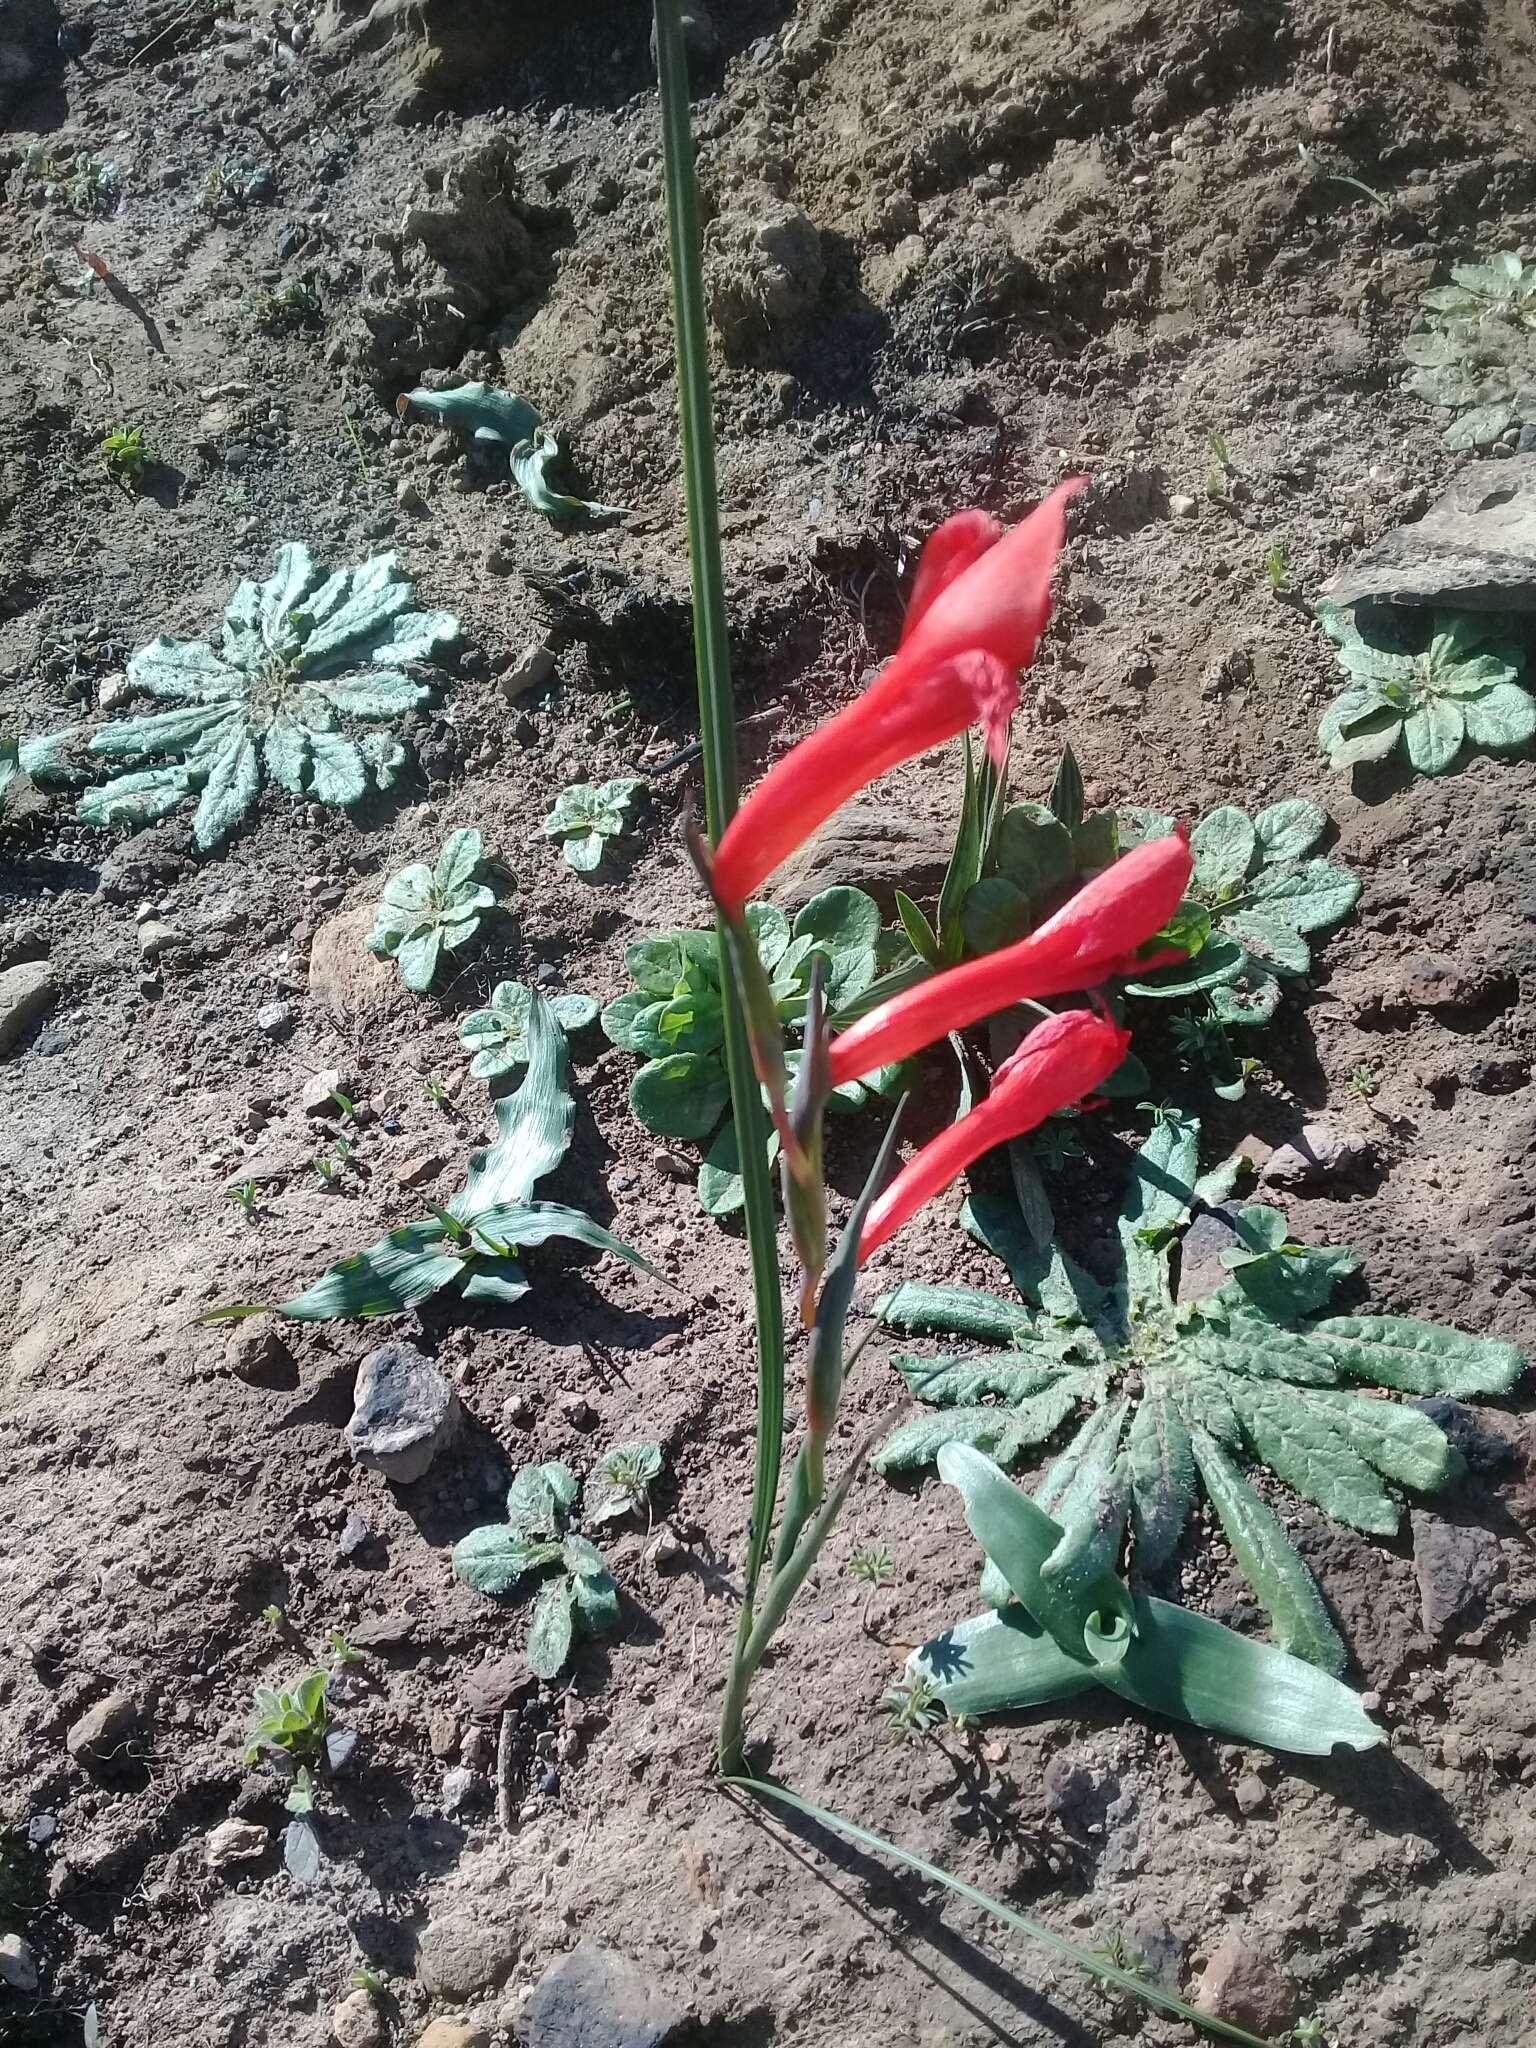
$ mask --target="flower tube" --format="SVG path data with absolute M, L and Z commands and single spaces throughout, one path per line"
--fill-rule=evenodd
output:
M 1065 506 L 1082 482 L 1075 478 L 1060 486 L 1003 539 L 990 515 L 974 511 L 955 515 L 930 537 L 916 576 L 912 609 L 899 651 L 869 687 L 782 758 L 761 781 L 726 830 L 713 856 L 714 895 L 728 915 L 739 915 L 751 895 L 781 862 L 856 793 L 889 769 L 958 735 L 973 723 L 982 723 L 994 758 L 1001 760 L 1018 697 L 1018 671 L 1030 663 L 1049 615 L 1052 576 L 1065 536 Z
M 1095 1013 L 1078 1010 L 1055 1015 L 1039 1024 L 995 1074 L 989 1097 L 916 1154 L 872 1205 L 859 1241 L 860 1265 L 982 1154 L 1036 1127 L 1050 1115 L 1075 1103 L 1098 1087 L 1123 1062 L 1131 1035 Z
M 1082 887 L 1044 925 L 1011 946 L 931 977 L 880 1005 L 831 1041 L 830 1080 L 833 1088 L 908 1057 L 941 1038 L 1024 999 L 1037 1000 L 1097 985 L 1119 972 L 1144 971 L 1175 956 L 1165 953 L 1156 961 L 1135 961 L 1136 950 L 1170 921 L 1189 884 L 1193 864 L 1185 836 L 1180 832 L 1132 850 Z

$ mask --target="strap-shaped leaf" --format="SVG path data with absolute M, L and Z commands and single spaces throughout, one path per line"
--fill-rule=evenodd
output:
M 963 1444 L 990 1455 L 1000 1467 L 1011 1467 L 1030 1449 L 1049 1438 L 1095 1384 L 1087 1375 L 1072 1375 L 1060 1383 L 1012 1405 L 971 1405 L 950 1407 L 917 1416 L 897 1426 L 870 1459 L 873 1468 L 884 1475 L 920 1470 L 936 1462 L 946 1445 Z
M 404 1312 L 460 1276 L 461 1260 L 432 1247 L 440 1244 L 445 1234 L 439 1224 L 419 1224 L 402 1228 L 365 1250 L 337 1261 L 306 1291 L 278 1305 L 275 1313 L 301 1321 L 354 1317 L 365 1318 Z
M 1052 1463 L 1035 1496 L 1063 1529 L 1061 1539 L 1042 1569 L 1042 1579 L 1061 1590 L 1079 1609 L 1092 1600 L 1094 1588 L 1116 1573 L 1130 1504 L 1130 1479 L 1121 1455 L 1121 1444 L 1129 1411 L 1129 1401 L 1123 1395 L 1092 1414 L 1070 1446 Z M 1039 1496 L 1065 1466 L 1071 1475 L 1055 1487 L 1049 1501 Z
M 1280 1478 L 1335 1519 L 1372 1534 L 1390 1535 L 1397 1530 L 1400 1511 L 1369 1464 L 1355 1451 L 1326 1408 L 1272 1382 L 1242 1379 L 1234 1375 L 1228 1382 L 1229 1394 L 1245 1435 L 1255 1454 Z
M 1214 1374 L 1185 1369 L 1183 1359 L 1173 1391 L 1181 1414 L 1192 1430 L 1201 1429 L 1229 1449 L 1238 1449 L 1243 1441 L 1241 1427 L 1227 1390 L 1228 1382 Z
M 235 827 L 254 803 L 261 787 L 256 746 L 242 725 L 231 729 L 234 735 L 213 762 L 194 816 L 193 826 L 195 842 L 205 850 L 217 845 Z
M 1195 1501 L 1196 1469 L 1188 1429 L 1163 1380 L 1149 1376 L 1129 1434 L 1127 1445 L 1138 1566 L 1146 1572 L 1159 1572 L 1171 1561 Z
M 205 734 L 219 729 L 238 719 L 238 706 L 221 701 L 191 703 L 174 709 L 100 726 L 89 742 L 89 752 L 114 758 L 136 760 L 153 754 L 182 752 Z
M 1012 1600 L 1007 1606 L 958 1622 L 912 1652 L 905 1667 L 908 1682 L 926 1681 L 936 1686 L 950 1716 L 976 1716 L 1005 1711 L 1019 1711 L 1073 1697 L 1099 1684 L 1098 1666 L 1069 1655 L 1022 1606 Z
M 274 652 L 292 645 L 290 616 L 317 581 L 315 565 L 309 549 L 302 543 L 290 541 L 277 550 L 273 575 L 260 585 L 260 620 L 263 640 L 268 652 Z
M 539 1201 L 525 1204 L 503 1204 L 476 1212 L 469 1220 L 476 1238 L 522 1250 L 558 1238 L 570 1239 L 602 1251 L 611 1252 L 654 1277 L 660 1277 L 651 1263 L 579 1209 L 553 1202 Z
M 546 1002 L 535 991 L 527 1019 L 528 1068 L 520 1088 L 495 1104 L 498 1135 L 489 1147 L 472 1155 L 468 1184 L 449 1206 L 457 1217 L 472 1224 L 481 1213 L 499 1206 L 528 1204 L 534 1184 L 558 1164 L 568 1148 L 575 1111 L 574 1101 L 563 1087 L 567 1043 Z
M 1351 1377 L 1417 1395 L 1442 1395 L 1455 1398 L 1510 1392 L 1525 1369 L 1528 1359 L 1518 1346 L 1501 1340 L 1481 1338 L 1417 1319 L 1388 1316 L 1344 1316 L 1323 1319 L 1310 1325 L 1304 1334 L 1310 1343 L 1322 1345 L 1340 1370 Z
M 499 1306 L 510 1306 L 520 1302 L 532 1287 L 517 1259 L 509 1257 L 481 1255 L 466 1260 L 462 1266 L 463 1280 L 460 1292 L 465 1301 L 490 1303 Z
M 1213 1332 L 1189 1336 L 1180 1347 L 1180 1357 L 1216 1370 L 1250 1377 L 1279 1380 L 1300 1385 L 1330 1386 L 1336 1384 L 1339 1371 L 1327 1353 L 1301 1336 L 1254 1319 L 1234 1321 L 1229 1334 Z
M 1311 1393 L 1308 1400 L 1321 1404 L 1344 1430 L 1352 1444 L 1383 1476 L 1420 1492 L 1434 1492 L 1441 1488 L 1460 1466 L 1458 1456 L 1442 1429 L 1422 1409 L 1346 1390 Z
M 1016 1596 L 1068 1656 L 1101 1669 L 1125 1655 L 1131 1623 L 1129 1594 L 1113 1573 L 1076 1576 L 1058 1585 L 1046 1580 L 1042 1570 L 1064 1536 L 1061 1526 L 979 1451 L 953 1443 L 938 1454 L 939 1476 L 960 1492 L 968 1525 L 988 1557 L 999 1567 Z
M 1036 1317 L 1019 1302 L 969 1288 L 906 1282 L 879 1298 L 875 1310 L 892 1329 L 920 1334 L 952 1335 L 977 1342 L 1010 1344 L 1029 1343 L 1037 1334 Z
M 76 808 L 83 822 L 96 826 L 151 822 L 169 814 L 199 785 L 200 776 L 182 766 L 131 771 L 83 793 Z
M 1340 1745 L 1362 1752 L 1382 1742 L 1382 1732 L 1367 1716 L 1358 1695 L 1321 1667 L 1245 1637 L 1198 1613 L 1160 1600 L 1137 1597 L 1134 1603 L 1136 1633 L 1122 1662 L 1100 1668 L 1099 1680 L 1120 1696 L 1146 1708 L 1242 1740 L 1293 1753 L 1324 1756 Z
M 158 698 L 190 702 L 230 702 L 242 693 L 245 679 L 205 642 L 176 640 L 160 635 L 130 658 L 125 672 L 134 689 Z
M 1270 1620 L 1279 1647 L 1338 1677 L 1345 1664 L 1345 1647 L 1329 1617 L 1317 1585 L 1291 1543 L 1279 1519 L 1211 1436 L 1199 1430 L 1191 1440 L 1201 1479 L 1223 1527 L 1235 1559 Z
M 1167 1239 L 1188 1220 L 1198 1175 L 1199 1123 L 1171 1112 L 1157 1120 L 1135 1159 L 1117 1223 L 1124 1258 L 1132 1314 L 1167 1304 L 1170 1296 Z

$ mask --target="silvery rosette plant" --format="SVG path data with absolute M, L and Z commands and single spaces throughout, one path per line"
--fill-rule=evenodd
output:
M 169 765 L 130 769 L 86 791 L 78 812 L 89 825 L 141 825 L 165 816 L 194 794 L 198 799 L 192 827 L 198 846 L 209 850 L 225 839 L 255 804 L 264 778 L 314 802 L 346 808 L 393 784 L 407 759 L 395 736 L 379 730 L 353 738 L 343 722 L 392 720 L 426 702 L 432 686 L 408 671 L 459 639 L 459 621 L 448 612 L 412 610 L 413 586 L 391 553 L 327 575 L 300 542 L 278 548 L 274 575 L 264 582 L 241 581 L 226 611 L 220 645 L 158 637 L 135 654 L 126 666 L 129 689 L 177 706 L 100 726 L 89 740 L 90 753 L 130 763 L 170 756 Z
M 1536 419 L 1536 264 L 1524 263 L 1516 251 L 1501 251 L 1485 260 L 1451 266 L 1451 283 L 1431 289 L 1423 298 L 1422 328 L 1404 337 L 1403 354 L 1412 367 L 1406 386 L 1411 393 L 1454 415 L 1443 436 L 1447 448 L 1466 450 L 1488 447 L 1511 429 Z
M 460 1043 L 474 1055 L 470 1068 L 472 1078 L 495 1082 L 526 1064 L 528 1058 L 527 1027 L 534 992 L 517 981 L 503 981 L 493 988 L 488 1007 L 462 1017 L 458 1029 Z M 587 1028 L 598 1018 L 599 1006 L 595 999 L 579 992 L 563 992 L 544 998 L 556 1023 L 568 1034 Z
M 1386 761 L 1400 752 L 1418 773 L 1438 775 L 1453 769 L 1469 748 L 1501 753 L 1522 749 L 1536 737 L 1536 699 L 1519 681 L 1524 659 L 1508 620 L 1497 614 L 1426 612 L 1381 605 L 1344 608 L 1320 604 L 1317 619 L 1336 646 L 1338 664 L 1352 680 L 1329 706 L 1319 725 L 1319 742 L 1335 769 Z
M 474 828 L 462 828 L 448 835 L 435 864 L 413 863 L 389 877 L 365 943 L 370 951 L 396 960 L 406 987 L 419 994 L 430 988 L 444 953 L 460 950 L 475 937 L 484 914 L 495 907 L 495 892 L 480 879 L 485 865 L 482 835 Z
M 577 873 L 590 874 L 600 865 L 610 841 L 616 841 L 629 831 L 631 807 L 646 787 L 644 778 L 619 776 L 597 785 L 578 783 L 562 789 L 542 828 L 546 837 L 559 841 L 565 861 Z

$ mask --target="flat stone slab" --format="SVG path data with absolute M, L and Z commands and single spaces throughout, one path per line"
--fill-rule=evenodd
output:
M 1478 462 L 1465 469 L 1420 521 L 1390 531 L 1321 590 L 1322 599 L 1343 607 L 1370 599 L 1413 605 L 1439 605 L 1472 610 L 1536 612 L 1536 453 Z

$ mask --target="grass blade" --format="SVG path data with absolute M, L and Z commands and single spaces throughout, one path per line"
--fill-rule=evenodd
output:
M 1138 2001 L 1182 2019 L 1218 2039 L 1240 2044 L 1240 2048 L 1276 2048 L 1272 2042 L 1198 2011 L 1174 1995 L 1070 1941 L 937 1866 L 862 1827 L 779 1786 L 749 1777 L 729 1776 L 722 1782 L 746 1793 L 782 1804 L 858 1845 L 881 1854 L 976 1905 L 1013 1930 L 1071 1962 L 1097 1980 Z

